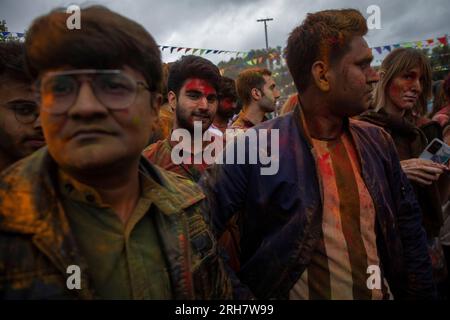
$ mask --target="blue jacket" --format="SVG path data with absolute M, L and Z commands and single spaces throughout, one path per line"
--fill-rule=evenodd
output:
M 309 263 L 321 231 L 322 211 L 321 188 L 317 173 L 312 145 L 303 128 L 299 106 L 293 112 L 254 127 L 257 133 L 262 129 L 279 129 L 279 172 L 274 175 L 261 175 L 262 163 L 252 164 L 218 164 L 201 182 L 212 209 L 210 219 L 217 237 L 221 235 L 228 221 L 233 214 L 240 211 L 241 244 L 241 269 L 238 276 L 244 285 L 248 286 L 257 298 L 267 298 L 288 299 L 289 292 Z M 350 119 L 346 124 L 355 144 L 361 162 L 362 176 L 376 208 L 376 229 L 378 250 L 383 270 L 395 299 L 416 298 L 434 298 L 436 294 L 432 278 L 431 262 L 428 253 L 425 233 L 421 225 L 421 211 L 410 184 L 402 170 L 391 137 L 382 128 L 360 121 Z M 250 147 L 247 140 L 246 158 Z M 268 143 L 270 154 L 272 146 Z

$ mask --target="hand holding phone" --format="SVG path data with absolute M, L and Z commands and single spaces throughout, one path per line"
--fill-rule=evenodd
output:
M 431 141 L 431 142 L 425 149 L 419 157 L 419 158 L 424 159 L 431 160 L 434 162 L 445 165 L 449 162 L 450 158 L 450 146 L 449 146 L 442 141 L 436 138 Z

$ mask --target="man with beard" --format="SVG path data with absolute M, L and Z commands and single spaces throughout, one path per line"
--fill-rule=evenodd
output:
M 277 87 L 270 71 L 264 68 L 251 68 L 245 70 L 240 73 L 236 81 L 236 86 L 238 95 L 243 104 L 243 108 L 238 117 L 233 123 L 231 128 L 236 129 L 248 129 L 266 120 L 265 114 L 275 110 L 277 100 L 280 96 L 280 92 Z
M 204 162 L 202 157 L 203 149 L 206 145 L 202 142 L 200 143 L 202 147 L 197 151 L 194 144 L 194 138 L 199 138 L 194 135 L 194 124 L 201 126 L 201 131 L 202 135 L 210 126 L 215 116 L 218 105 L 218 93 L 220 86 L 221 76 L 218 68 L 210 61 L 201 57 L 191 55 L 183 57 L 172 65 L 169 72 L 168 81 L 168 102 L 175 111 L 175 116 L 172 133 L 172 137 L 156 142 L 145 149 L 143 153 L 145 157 L 153 163 L 167 170 L 172 171 L 197 182 L 207 166 Z M 184 144 L 183 151 L 191 150 L 193 152 L 187 152 L 182 155 L 183 159 L 182 163 L 178 164 L 173 161 L 172 154 L 173 148 L 180 143 Z M 190 139 L 183 139 L 181 142 L 174 139 L 180 134 L 186 134 L 190 135 Z M 200 162 L 194 160 L 201 158 Z
M 16 161 L 29 155 L 44 145 L 45 143 L 39 119 L 39 107 L 35 101 L 31 87 L 31 80 L 26 73 L 23 58 L 24 44 L 14 41 L 0 43 L 0 172 Z
M 230 120 L 239 110 L 237 102 L 237 95 L 235 82 L 233 79 L 226 77 L 222 77 L 220 89 L 219 94 L 219 103 L 216 115 L 212 124 L 209 130 L 213 133 L 218 135 L 223 136 L 230 122 Z

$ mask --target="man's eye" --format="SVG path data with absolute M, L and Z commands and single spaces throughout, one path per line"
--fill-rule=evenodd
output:
M 201 95 L 202 94 L 196 93 L 187 93 L 187 96 L 192 99 L 195 100 L 196 100 L 200 99 Z
M 215 103 L 217 100 L 218 99 L 216 95 L 208 95 L 207 97 L 207 101 L 210 103 Z
M 362 63 L 361 65 L 360 63 L 360 68 L 363 69 L 365 69 L 369 67 L 370 65 L 370 63 Z
M 14 109 L 17 114 L 25 116 L 33 114 L 36 112 L 36 106 L 32 105 L 26 106 L 28 105 L 22 105 L 20 106 L 15 106 Z
M 74 86 L 74 81 L 71 77 L 65 76 L 61 76 L 56 78 L 49 82 L 47 86 L 53 94 L 58 95 L 64 95 L 72 93 L 74 89 L 75 85 Z
M 98 79 L 98 84 L 102 90 L 108 93 L 114 94 L 118 94 L 127 93 L 133 90 L 132 85 L 132 84 L 127 81 L 128 80 L 117 78 L 119 77 L 112 78 L 106 77 L 102 77 Z

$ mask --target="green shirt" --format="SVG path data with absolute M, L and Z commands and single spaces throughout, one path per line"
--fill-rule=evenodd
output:
M 88 266 L 87 272 L 95 290 L 96 295 L 104 299 L 172 299 L 170 280 L 166 262 L 161 249 L 157 230 L 155 226 L 154 215 L 152 204 L 152 181 L 150 177 L 141 174 L 140 179 L 142 192 L 135 209 L 125 226 L 112 208 L 102 202 L 98 193 L 92 188 L 82 184 L 59 171 L 60 190 L 62 195 L 62 203 L 72 231 L 82 255 Z

